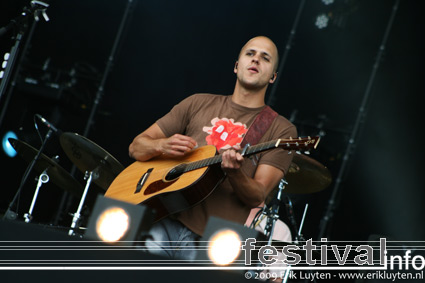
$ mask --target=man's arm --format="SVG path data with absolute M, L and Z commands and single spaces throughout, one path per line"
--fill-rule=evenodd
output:
M 187 152 L 193 149 L 197 143 L 193 138 L 178 134 L 172 136 L 167 138 L 159 126 L 155 123 L 143 132 L 134 138 L 133 142 L 129 145 L 129 156 L 139 161 L 145 161 L 162 154 L 165 154 L 171 157 L 182 156 Z
M 223 152 L 221 168 L 227 173 L 227 176 L 239 199 L 251 208 L 256 207 L 264 202 L 267 196 L 283 177 L 283 173 L 281 170 L 266 164 L 260 164 L 257 168 L 254 178 L 249 177 L 240 169 L 243 159 L 243 158 L 239 153 L 234 150 L 228 150 Z
M 283 172 L 272 166 L 264 164 L 260 164 L 257 169 L 254 178 L 249 177 L 241 170 L 239 170 L 244 159 L 239 153 L 232 149 L 223 152 L 221 168 L 226 172 L 231 184 L 240 200 L 250 207 L 255 207 L 264 202 L 267 196 L 278 183 L 283 176 Z M 129 156 L 140 161 L 145 161 L 162 154 L 172 157 L 182 156 L 196 146 L 196 141 L 190 137 L 178 134 L 172 136 L 167 138 L 159 126 L 155 123 L 150 127 L 135 138 L 129 147 Z

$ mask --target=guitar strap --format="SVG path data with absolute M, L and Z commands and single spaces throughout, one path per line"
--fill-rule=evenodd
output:
M 258 114 L 254 121 L 249 128 L 241 144 L 241 149 L 243 149 L 246 144 L 254 145 L 258 143 L 261 138 L 269 128 L 274 119 L 278 116 L 278 113 L 266 105 L 264 109 Z

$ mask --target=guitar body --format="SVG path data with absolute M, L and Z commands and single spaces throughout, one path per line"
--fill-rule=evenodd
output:
M 155 210 L 156 214 L 156 221 L 166 216 L 183 210 L 200 202 L 208 196 L 218 185 L 224 177 L 224 173 L 221 169 L 220 164 L 204 167 L 187 172 L 178 177 L 171 180 L 164 179 L 172 169 L 179 165 L 216 156 L 216 148 L 213 146 L 203 146 L 192 151 L 188 154 L 181 158 L 172 158 L 160 156 L 145 162 L 136 161 L 129 166 L 118 175 L 111 184 L 104 196 L 134 204 L 143 204 Z
M 127 202 L 133 204 L 143 204 L 155 210 L 156 212 L 156 221 L 164 217 L 186 209 L 200 202 L 210 195 L 213 191 L 223 180 L 225 175 L 221 168 L 221 156 L 216 154 L 216 148 L 210 144 L 193 150 L 182 158 L 172 158 L 160 156 L 145 162 L 136 161 L 120 173 L 111 184 L 105 194 L 105 197 L 111 198 Z M 241 154 L 245 157 L 260 152 L 279 147 L 289 151 L 291 150 L 308 149 L 316 148 L 320 140 L 320 137 L 306 137 L 308 138 L 286 139 L 280 139 L 271 141 L 248 147 Z

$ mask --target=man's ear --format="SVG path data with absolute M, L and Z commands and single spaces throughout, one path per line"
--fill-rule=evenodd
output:
M 275 81 L 277 77 L 277 72 L 275 72 L 272 76 L 270 80 L 269 81 L 270 84 L 273 84 Z
M 238 60 L 237 62 L 236 60 L 234 68 L 234 73 L 237 73 L 238 64 Z

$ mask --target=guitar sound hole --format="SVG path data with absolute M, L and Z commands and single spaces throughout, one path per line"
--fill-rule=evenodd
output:
M 144 192 L 144 195 L 148 195 L 156 193 L 162 190 L 163 190 L 177 181 L 177 179 L 169 182 L 164 182 L 161 180 L 156 181 L 152 183 L 148 186 Z
M 186 164 L 181 164 L 171 169 L 165 177 L 166 182 L 167 181 L 171 181 L 174 180 L 178 178 L 184 173 L 186 168 Z

